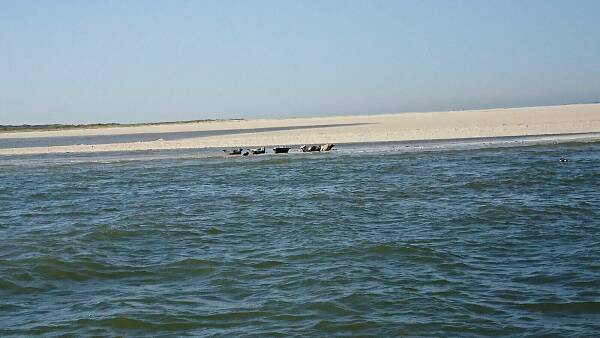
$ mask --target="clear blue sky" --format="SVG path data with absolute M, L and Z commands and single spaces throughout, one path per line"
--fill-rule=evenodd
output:
M 474 1 L 306 1 L 54 1 L 0 0 L 0 124 L 42 123 L 123 122 L 214 118 L 360 114 L 591 102 L 600 100 L 600 0 Z

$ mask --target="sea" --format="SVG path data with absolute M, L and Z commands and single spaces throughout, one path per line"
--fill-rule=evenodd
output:
M 121 153 L 0 156 L 0 337 L 82 337 L 86 336 L 223 337 L 353 336 L 370 337 L 441 336 L 464 337 L 511 336 L 585 337 L 600 336 L 600 142 L 539 143 L 510 139 L 499 142 L 484 140 L 338 145 L 329 153 L 301 153 L 295 148 L 288 155 L 227 156 L 219 149 L 154 151 Z

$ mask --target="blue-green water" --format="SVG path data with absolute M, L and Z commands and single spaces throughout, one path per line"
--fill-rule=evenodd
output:
M 344 151 L 322 154 L 228 158 L 173 154 L 152 159 L 144 155 L 129 161 L 126 155 L 99 157 L 0 157 L 0 336 L 120 335 L 138 336 L 287 336 L 292 335 L 431 336 L 550 335 L 595 336 L 600 330 L 600 143 L 575 144 L 447 151 L 400 152 L 401 147 L 370 148 L 363 152 Z M 558 163 L 559 156 L 568 156 L 569 163 Z

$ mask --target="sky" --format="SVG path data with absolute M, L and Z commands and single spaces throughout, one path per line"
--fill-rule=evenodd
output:
M 317 116 L 545 105 L 600 101 L 600 0 L 468 1 L 450 0 L 428 1 L 329 0 L 217 1 L 60 1 L 0 0 L 0 124 L 140 122 L 201 119 Z

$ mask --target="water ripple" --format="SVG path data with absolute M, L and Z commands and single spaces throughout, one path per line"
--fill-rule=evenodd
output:
M 375 336 L 594 336 L 599 332 L 600 296 L 600 191 L 600 143 L 458 151 L 370 151 L 244 158 L 203 157 L 160 154 L 133 161 L 116 154 L 92 161 L 44 157 L 34 164 L 24 161 L 0 165 L 0 336 L 321 336 L 344 335 Z M 557 152 L 572 159 L 567 165 L 556 162 Z

